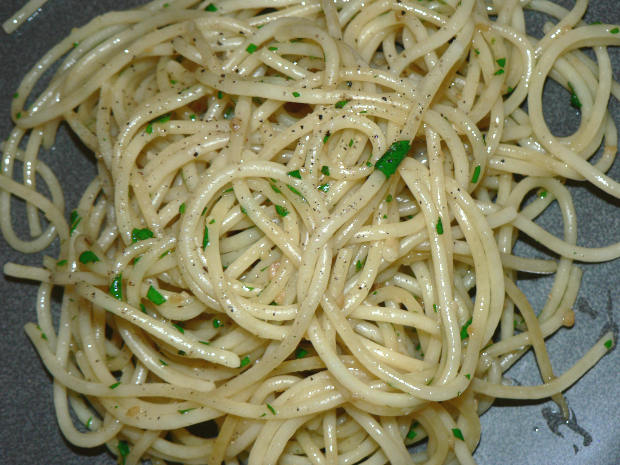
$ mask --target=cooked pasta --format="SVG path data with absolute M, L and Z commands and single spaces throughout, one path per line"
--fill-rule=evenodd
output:
M 606 103 L 620 94 L 605 47 L 620 45 L 619 26 L 581 22 L 588 1 L 578 0 L 570 12 L 548 1 L 416 0 L 287 0 L 157 1 L 132 11 L 107 13 L 78 28 L 41 58 L 16 90 L 11 111 L 15 127 L 3 145 L 0 181 L 0 225 L 6 242 L 23 253 L 41 252 L 57 241 L 61 254 L 37 267 L 6 263 L 6 275 L 40 282 L 36 322 L 24 328 L 54 380 L 54 398 L 59 427 L 70 442 L 82 448 L 105 444 L 121 463 L 247 464 L 470 464 L 481 435 L 479 416 L 497 399 L 553 399 L 567 415 L 563 394 L 615 344 L 608 331 L 572 368 L 560 375 L 553 370 L 544 340 L 563 326 L 572 327 L 581 272 L 574 262 L 602 262 L 620 257 L 620 241 L 591 248 L 577 246 L 577 219 L 565 180 L 584 181 L 618 199 L 620 184 L 606 174 L 617 155 L 617 130 Z M 37 153 L 53 144 L 59 124 L 66 123 L 97 159 L 97 173 L 66 220 L 62 187 Z M 542 92 L 548 78 L 565 87 L 583 116 L 578 130 L 568 137 L 554 137 L 543 118 Z M 521 271 L 555 276 L 552 292 L 537 314 L 515 282 Z M 537 386 L 505 386 L 502 374 L 532 347 L 543 381 Z M 558 18 L 538 41 L 525 33 L 524 7 Z M 558 259 L 523 258 L 512 252 L 517 238 L 526 236 L 552 252 Z M 534 221 L 552 204 L 559 206 L 564 224 L 563 238 L 552 235 Z M 30 237 L 19 237 L 11 223 L 11 196 L 24 199 Z M 59 326 L 53 324 L 49 305 L 53 287 L 64 289 Z M 54 63 L 59 68 L 39 96 L 32 91 Z M 210 426 L 212 438 L 193 434 L 193 425 Z M 26 18 L 44 2 L 31 2 L 24 9 Z M 24 164 L 23 177 L 16 176 L 15 162 Z M 580 49 L 592 47 L 595 61 Z

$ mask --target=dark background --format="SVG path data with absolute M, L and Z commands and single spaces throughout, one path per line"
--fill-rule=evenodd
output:
M 544 408 L 556 412 L 557 408 L 552 402 L 532 402 L 525 405 L 507 401 L 500 402 L 482 417 L 482 440 L 474 456 L 480 465 L 547 464 L 579 465 L 586 464 L 617 465 L 620 461 L 620 441 L 618 434 L 620 423 L 620 351 L 615 349 L 565 394 L 576 421 L 551 428 L 543 415 Z M 52 398 L 51 380 L 23 331 L 23 324 L 36 319 L 36 285 L 6 278 L 0 276 L 0 379 L 4 392 L 0 399 L 0 464 L 36 464 L 59 465 L 67 464 L 112 465 L 115 459 L 102 447 L 94 450 L 78 449 L 64 440 L 56 424 Z M 43 9 L 10 36 L 0 30 L 0 138 L 5 139 L 12 126 L 9 115 L 11 97 L 23 76 L 42 55 L 75 27 L 108 10 L 126 8 L 143 3 L 137 0 L 125 1 L 101 0 L 94 2 L 74 0 L 49 0 Z M 620 318 L 619 292 L 620 260 L 608 263 L 582 266 L 584 273 L 576 309 L 576 326 L 571 330 L 562 329 L 548 342 L 555 373 L 563 373 L 596 341 L 604 329 L 614 329 L 617 341 Z M 579 245 L 600 246 L 620 240 L 619 202 L 589 187 L 575 187 L 571 184 L 579 220 Z M 62 127 L 55 148 L 41 156 L 54 170 L 65 190 L 66 214 L 76 205 L 78 197 L 94 174 L 92 156 Z M 545 115 L 555 134 L 566 135 L 574 131 L 579 122 L 578 112 L 569 106 L 569 94 L 551 82 L 545 92 Z M 592 0 L 586 17 L 587 21 L 620 23 L 620 2 L 616 0 Z M 519 283 L 536 309 L 541 309 L 552 284 L 552 279 L 524 277 Z M 509 377 L 523 384 L 540 384 L 540 379 L 531 353 L 507 373 Z M 11 250 L 0 234 L 0 261 L 39 265 L 42 254 L 26 256 Z M 561 233 L 561 216 L 557 207 L 553 207 L 537 222 L 552 232 Z M 23 4 L 25 0 L 1 0 L 0 5 L 0 22 L 6 19 Z M 517 247 L 517 254 L 541 256 L 542 251 L 522 242 Z M 615 80 L 620 80 L 620 52 L 611 49 Z M 19 229 L 25 226 L 20 208 L 13 214 L 13 224 Z M 610 106 L 618 127 L 620 124 L 620 108 L 614 100 Z M 620 163 L 616 162 L 609 174 L 616 180 L 620 180 Z M 532 32 L 542 25 L 543 17 L 535 14 Z M 57 248 L 52 247 L 46 254 L 56 256 Z M 570 8 L 574 1 L 557 1 Z M 584 445 L 584 437 L 591 439 L 588 446 Z

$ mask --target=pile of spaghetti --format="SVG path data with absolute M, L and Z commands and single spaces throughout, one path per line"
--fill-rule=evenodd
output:
M 522 1 L 485 3 L 481 0 L 304 0 L 155 1 L 133 11 L 108 13 L 73 31 L 34 66 L 16 92 L 11 113 L 16 125 L 2 149 L 1 224 L 6 241 L 22 252 L 42 251 L 58 238 L 60 257 L 44 259 L 41 268 L 8 263 L 3 270 L 11 276 L 40 281 L 36 323 L 25 329 L 54 380 L 54 399 L 60 428 L 69 441 L 81 447 L 107 446 L 126 465 L 149 459 L 154 464 L 343 464 L 474 463 L 472 454 L 481 436 L 479 417 L 496 398 L 533 399 L 551 397 L 566 409 L 561 393 L 598 361 L 614 343 L 609 332 L 568 372 L 555 376 L 543 341 L 562 326 L 571 326 L 581 272 L 572 261 L 600 262 L 620 256 L 620 243 L 590 250 L 576 245 L 576 216 L 564 180 L 585 180 L 618 199 L 620 185 L 605 175 L 616 155 L 617 131 L 606 102 L 620 94 L 605 46 L 620 45 L 619 26 L 581 23 L 588 2 L 579 0 L 571 12 L 545 0 L 530 1 L 527 7 L 557 18 L 539 42 L 526 35 Z M 66 123 L 96 157 L 98 173 L 66 221 L 61 186 L 37 153 L 52 144 L 59 124 Z M 543 118 L 541 95 L 548 77 L 567 89 L 582 116 L 578 131 L 565 139 L 553 136 Z M 536 314 L 515 282 L 519 272 L 556 274 L 544 309 Z M 504 386 L 502 374 L 532 347 L 543 379 L 539 386 Z M 541 244 L 559 259 L 522 258 L 511 252 L 520 233 Z M 552 202 L 561 208 L 564 237 L 555 237 L 533 222 Z M 32 238 L 20 238 L 11 227 L 10 197 L 23 198 Z M 53 324 L 50 304 L 52 287 L 64 288 L 59 326 Z M 55 62 L 59 69 L 39 97 L 29 95 L 43 74 Z M 14 162 L 24 163 L 23 180 L 14 180 Z M 36 183 L 37 176 L 46 183 L 47 197 Z M 592 46 L 596 60 L 579 50 Z M 602 154 L 594 164 L 588 161 L 602 146 Z M 212 438 L 196 432 L 208 425 Z M 76 427 L 71 412 L 84 424 Z

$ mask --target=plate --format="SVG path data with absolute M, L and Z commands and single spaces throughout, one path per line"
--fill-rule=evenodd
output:
M 482 439 L 474 455 L 479 465 L 555 464 L 570 465 L 596 464 L 613 465 L 620 463 L 620 401 L 620 351 L 615 348 L 565 394 L 573 416 L 568 423 L 558 417 L 556 405 L 551 402 L 521 403 L 499 400 L 482 418 Z M 35 320 L 36 285 L 1 276 L 0 281 L 0 311 L 2 324 L 0 380 L 4 390 L 0 405 L 0 464 L 93 465 L 113 465 L 115 459 L 102 447 L 92 450 L 78 449 L 64 440 L 57 425 L 54 412 L 51 380 L 24 332 L 23 324 Z M 0 30 L 0 114 L 0 137 L 5 138 L 10 132 L 9 108 L 11 97 L 21 79 L 39 57 L 77 26 L 85 24 L 90 18 L 114 8 L 126 8 L 143 3 L 135 0 L 126 1 L 102 0 L 88 2 L 77 0 L 49 0 L 47 4 L 14 33 L 8 36 Z M 620 260 L 606 263 L 580 265 L 584 272 L 581 289 L 575 308 L 577 325 L 572 329 L 562 329 L 547 343 L 556 374 L 563 373 L 588 350 L 604 330 L 613 329 L 617 340 L 620 321 Z M 595 188 L 574 186 L 570 183 L 579 220 L 579 245 L 600 247 L 620 240 L 620 202 L 600 193 Z M 58 176 L 64 189 L 67 214 L 76 205 L 78 197 L 94 174 L 92 157 L 75 138 L 62 129 L 52 150 L 42 156 Z M 569 106 L 569 95 L 551 82 L 545 92 L 545 115 L 555 134 L 566 135 L 576 128 L 579 120 L 578 112 Z M 592 0 L 585 20 L 620 23 L 618 0 Z M 521 279 L 519 283 L 536 309 L 541 308 L 553 282 L 548 278 Z M 530 352 L 506 374 L 516 383 L 539 384 L 540 378 Z M 12 250 L 0 235 L 0 260 L 39 265 L 42 254 L 25 256 Z M 551 232 L 561 233 L 561 217 L 558 208 L 551 208 L 538 222 Z M 4 21 L 23 4 L 24 0 L 1 0 L 0 5 L 0 20 Z M 528 256 L 541 255 L 542 251 L 525 243 L 518 243 L 517 252 Z M 620 52 L 616 49 L 610 51 L 616 81 L 620 79 Z M 620 128 L 620 106 L 616 100 L 609 106 Z M 620 162 L 616 161 L 610 173 L 614 179 L 620 180 Z M 536 15 L 533 31 L 539 30 L 544 18 Z M 13 221 L 18 229 L 26 225 L 16 216 Z M 570 6 L 572 1 L 555 2 Z M 54 257 L 57 250 L 46 252 Z

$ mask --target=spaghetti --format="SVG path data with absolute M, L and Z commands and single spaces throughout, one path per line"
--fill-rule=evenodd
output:
M 180 462 L 190 464 L 474 463 L 472 454 L 481 437 L 479 418 L 495 398 L 532 399 L 551 397 L 567 412 L 562 394 L 613 347 L 612 333 L 605 334 L 575 366 L 560 376 L 554 374 L 544 340 L 563 326 L 572 326 L 580 272 L 573 261 L 598 262 L 620 257 L 620 242 L 594 249 L 577 246 L 576 217 L 564 179 L 585 181 L 618 198 L 620 185 L 606 175 L 617 152 L 617 131 L 606 104 L 620 95 L 605 46 L 620 46 L 619 26 L 580 22 L 588 2 L 579 0 L 571 12 L 544 0 L 533 0 L 527 7 L 558 18 L 539 42 L 526 35 L 523 6 L 516 0 L 493 7 L 477 0 L 351 2 L 274 0 L 203 2 L 180 0 L 152 2 L 137 10 L 101 15 L 57 44 L 30 71 L 18 89 L 11 110 L 16 127 L 4 145 L 0 187 L 0 225 L 7 243 L 26 254 L 43 250 L 59 238 L 60 256 L 35 267 L 6 263 L 6 275 L 40 281 L 38 321 L 25 329 L 54 380 L 54 396 L 59 426 L 69 441 L 83 448 L 105 444 L 124 464 Z M 66 222 L 61 185 L 37 155 L 42 147 L 51 147 L 59 124 L 64 121 L 96 156 L 98 172 Z M 565 87 L 582 113 L 581 127 L 568 138 L 553 137 L 542 115 L 542 88 L 548 77 Z M 553 289 L 538 316 L 514 282 L 519 271 L 556 274 Z M 532 346 L 544 384 L 537 386 L 503 386 L 502 374 Z M 560 256 L 558 260 L 526 259 L 511 253 L 520 232 Z M 24 198 L 31 238 L 19 238 L 11 226 L 10 196 Z M 564 238 L 555 237 L 533 222 L 553 202 L 562 211 Z M 54 329 L 50 310 L 51 289 L 64 288 L 59 330 Z M 60 66 L 42 94 L 29 100 L 32 89 L 54 62 Z M 209 439 L 193 434 L 191 426 L 210 423 L 217 433 Z M 23 182 L 15 181 L 14 162 L 24 163 Z M 36 174 L 48 185 L 49 197 L 37 191 Z M 578 49 L 592 46 L 596 62 Z M 602 145 L 604 154 L 595 162 L 589 161 Z M 71 410 L 88 431 L 73 424 Z M 427 442 L 413 454 L 407 448 Z

